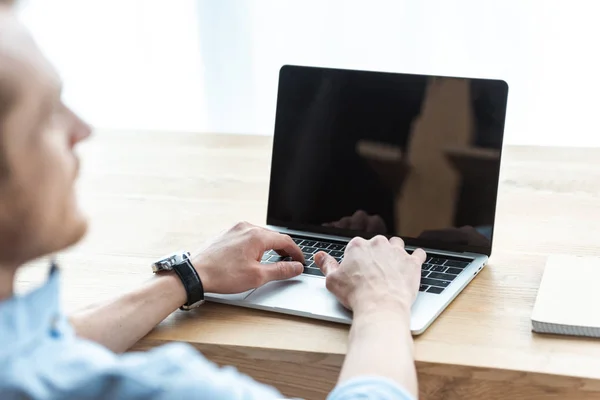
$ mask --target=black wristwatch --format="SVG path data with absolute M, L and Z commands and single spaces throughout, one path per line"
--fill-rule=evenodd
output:
M 182 282 L 187 294 L 187 302 L 179 308 L 183 310 L 189 310 L 200 306 L 205 302 L 204 295 L 204 289 L 199 276 L 191 261 L 189 252 L 176 252 L 160 259 L 151 265 L 154 273 L 159 273 L 165 271 L 173 271 L 178 275 Z

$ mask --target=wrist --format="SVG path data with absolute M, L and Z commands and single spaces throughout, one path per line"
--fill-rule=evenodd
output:
M 210 268 L 210 264 L 207 262 L 205 256 L 204 258 L 201 253 L 192 258 L 191 262 L 199 277 L 203 287 L 205 293 L 210 293 L 214 292 L 214 286 L 209 272 Z
M 382 315 L 386 316 L 393 315 L 409 320 L 411 312 L 411 304 L 407 299 L 395 298 L 392 296 L 370 296 L 366 294 L 362 296 L 356 296 L 351 303 L 354 318 L 360 318 L 363 316 L 373 316 Z
M 410 311 L 403 307 L 381 305 L 379 308 L 368 309 L 360 307 L 358 313 L 354 312 L 352 326 L 350 333 L 350 338 L 354 339 L 370 332 L 377 332 L 383 330 L 392 330 L 399 337 L 402 331 L 410 332 Z
M 157 291 L 166 301 L 172 304 L 173 311 L 175 310 L 187 302 L 187 294 L 184 286 L 180 279 L 174 271 L 166 271 L 155 274 L 156 283 L 159 287 Z

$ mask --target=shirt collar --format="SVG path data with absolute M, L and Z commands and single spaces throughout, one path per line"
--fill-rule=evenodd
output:
M 22 343 L 29 339 L 55 335 L 61 326 L 64 319 L 60 311 L 60 287 L 59 283 L 60 271 L 53 262 L 50 272 L 49 277 L 45 284 L 23 295 L 16 295 L 0 303 L 0 337 L 4 348 L 8 350 L 12 344 Z

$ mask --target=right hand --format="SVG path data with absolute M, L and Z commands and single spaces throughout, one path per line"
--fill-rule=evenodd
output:
M 304 257 L 302 251 L 290 236 L 249 224 L 245 222 L 241 222 L 210 242 L 192 259 L 192 263 L 196 269 L 201 279 L 206 292 L 223 294 L 240 293 L 263 285 L 270 281 L 287 279 L 300 275 L 303 270 Z M 272 264 L 261 264 L 261 258 L 265 252 L 273 249 L 283 256 L 290 256 L 294 261 L 282 261 Z
M 421 275 L 421 267 L 426 259 L 426 253 L 421 249 L 417 249 L 411 254 L 406 253 L 402 239 L 394 237 L 389 240 L 383 236 L 376 236 L 368 241 L 358 237 L 351 240 L 346 247 L 344 258 L 341 264 L 325 252 L 319 252 L 314 257 L 316 263 L 324 274 L 326 278 L 326 285 L 329 291 L 333 293 L 343 305 L 356 313 L 362 311 L 372 311 L 388 307 L 396 308 L 400 307 L 408 313 L 418 293 Z

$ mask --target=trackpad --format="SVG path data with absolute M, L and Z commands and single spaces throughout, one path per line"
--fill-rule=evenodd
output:
M 274 309 L 288 310 L 292 312 L 297 311 L 297 314 L 310 316 L 321 317 L 332 320 L 342 322 L 350 322 L 352 317 L 350 312 L 339 303 L 335 296 L 326 289 L 324 279 L 302 275 L 289 280 L 271 282 L 257 289 L 244 300 L 246 302 Z

